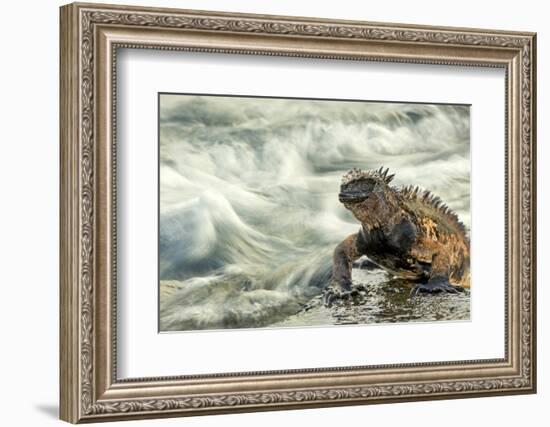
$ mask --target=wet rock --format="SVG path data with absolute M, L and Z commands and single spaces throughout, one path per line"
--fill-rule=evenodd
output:
M 462 293 L 452 294 L 448 293 L 430 294 L 424 294 L 414 297 L 410 296 L 414 284 L 405 280 L 392 278 L 384 271 L 378 268 L 368 270 L 354 267 L 352 274 L 353 285 L 359 290 L 349 297 L 335 300 L 329 308 L 324 305 L 322 296 L 318 296 L 311 300 L 299 313 L 271 326 L 310 326 L 356 324 L 420 322 L 470 320 L 470 292 L 467 288 Z

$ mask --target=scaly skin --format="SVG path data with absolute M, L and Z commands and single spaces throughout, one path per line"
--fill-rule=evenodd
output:
M 397 188 L 390 185 L 393 175 L 388 175 L 388 170 L 381 169 L 370 171 L 352 170 L 343 177 L 339 199 L 362 225 L 358 233 L 350 235 L 335 248 L 333 259 L 332 295 L 341 296 L 352 292 L 351 269 L 353 262 L 364 255 L 395 276 L 417 282 L 412 295 L 422 292 L 456 292 L 461 288 L 470 288 L 470 268 L 469 241 L 464 227 L 455 214 L 435 196 L 429 192 L 410 187 Z

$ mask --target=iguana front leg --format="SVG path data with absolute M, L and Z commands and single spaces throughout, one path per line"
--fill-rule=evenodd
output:
M 333 264 L 331 284 L 325 296 L 325 304 L 329 306 L 335 298 L 341 297 L 352 293 L 352 282 L 351 275 L 353 262 L 362 256 L 358 249 L 357 240 L 359 233 L 356 233 L 349 236 L 336 247 L 333 253 Z
M 333 253 L 333 268 L 331 285 L 340 291 L 347 292 L 351 291 L 352 283 L 351 277 L 352 263 L 363 255 L 357 250 L 357 242 L 358 232 L 349 236 L 336 247 Z

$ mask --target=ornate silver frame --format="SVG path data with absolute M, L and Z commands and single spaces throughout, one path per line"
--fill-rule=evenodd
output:
M 251 15 L 91 4 L 73 4 L 61 7 L 60 133 L 61 137 L 60 352 L 61 418 L 72 423 L 98 421 L 390 402 L 527 393 L 536 392 L 535 282 L 536 278 L 535 64 L 536 38 L 534 33 L 418 26 L 274 16 Z M 115 152 L 116 52 L 119 47 L 160 49 L 359 60 L 501 67 L 506 70 L 506 177 L 506 332 L 504 359 L 262 372 L 185 377 L 118 380 L 116 372 L 116 223 Z

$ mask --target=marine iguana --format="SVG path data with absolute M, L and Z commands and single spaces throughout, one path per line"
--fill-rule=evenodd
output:
M 333 255 L 333 268 L 331 285 L 325 297 L 325 302 L 328 306 L 336 298 L 352 294 L 354 289 L 351 279 L 352 263 L 364 255 L 391 274 L 415 282 L 411 295 L 414 296 L 421 292 L 458 292 L 462 288 L 470 286 L 470 271 L 469 240 L 465 228 L 456 214 L 445 205 L 440 198 L 425 190 L 410 186 L 399 188 L 390 185 L 394 175 L 388 175 L 389 170 L 382 167 L 377 170 L 364 171 L 354 168 L 343 176 L 340 189 L 339 200 L 354 216 L 362 225 L 358 233 L 350 235 L 335 248 Z

